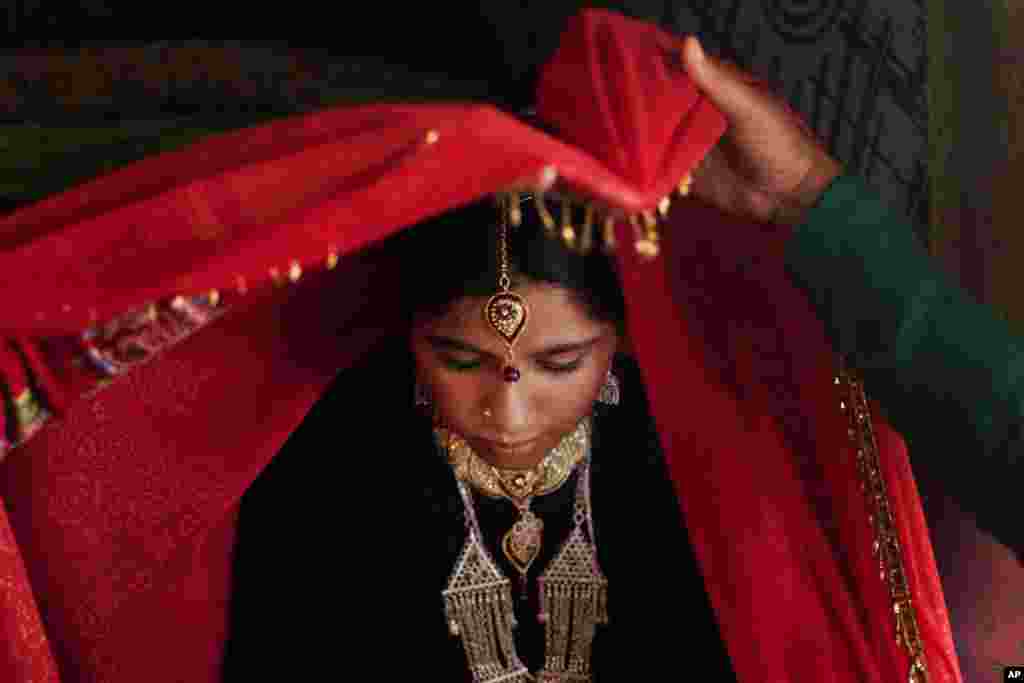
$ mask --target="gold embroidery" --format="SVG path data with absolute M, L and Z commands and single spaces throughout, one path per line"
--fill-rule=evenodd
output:
M 869 509 L 868 520 L 874 531 L 873 553 L 879 560 L 880 579 L 887 584 L 895 619 L 895 632 L 897 645 L 905 649 L 911 660 L 907 683 L 928 683 L 929 679 L 924 652 L 902 556 L 902 552 L 880 463 L 880 455 L 862 380 L 851 370 L 841 365 L 839 374 L 834 381 L 844 394 L 839 407 L 849 419 L 848 433 L 857 451 L 857 465 Z
M 16 424 L 22 429 L 28 429 L 40 416 L 42 409 L 37 399 L 30 389 L 26 389 L 13 400 Z

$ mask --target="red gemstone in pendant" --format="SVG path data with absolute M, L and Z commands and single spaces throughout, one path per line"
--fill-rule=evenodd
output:
M 504 368 L 503 375 L 505 382 L 516 382 L 520 379 L 521 375 L 520 371 L 513 366 L 509 365 Z
M 517 311 L 515 306 L 509 302 L 501 302 L 495 306 L 495 313 L 499 321 L 503 322 L 512 320 L 517 317 Z

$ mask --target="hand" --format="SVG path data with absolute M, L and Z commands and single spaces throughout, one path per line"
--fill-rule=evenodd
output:
M 784 102 L 756 84 L 756 80 L 733 65 L 704 54 L 696 38 L 690 36 L 684 44 L 684 65 L 699 90 L 722 111 L 729 124 L 724 136 L 695 170 L 690 192 L 694 196 L 728 213 L 765 222 L 791 225 L 800 222 L 806 210 L 813 206 L 832 180 L 842 171 L 841 166 L 829 156 L 798 117 Z

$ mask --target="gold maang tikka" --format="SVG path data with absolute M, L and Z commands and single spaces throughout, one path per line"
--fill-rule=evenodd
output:
M 510 225 L 518 225 L 521 219 L 521 212 L 518 204 L 519 198 L 516 193 L 506 196 L 507 206 L 499 201 L 498 254 L 499 275 L 498 280 L 499 292 L 489 298 L 483 308 L 484 321 L 500 336 L 506 346 L 506 364 L 503 371 L 503 379 L 508 382 L 516 382 L 521 378 L 521 372 L 514 364 L 514 345 L 525 330 L 529 316 L 529 309 L 524 299 L 511 291 L 511 281 L 508 256 L 508 232 Z

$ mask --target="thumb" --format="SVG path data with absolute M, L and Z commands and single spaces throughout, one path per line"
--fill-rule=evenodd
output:
M 731 122 L 750 116 L 751 109 L 756 109 L 758 104 L 758 91 L 752 87 L 752 79 L 738 68 L 705 54 L 697 38 L 689 35 L 684 42 L 684 62 L 687 72 L 699 90 L 714 103 Z

